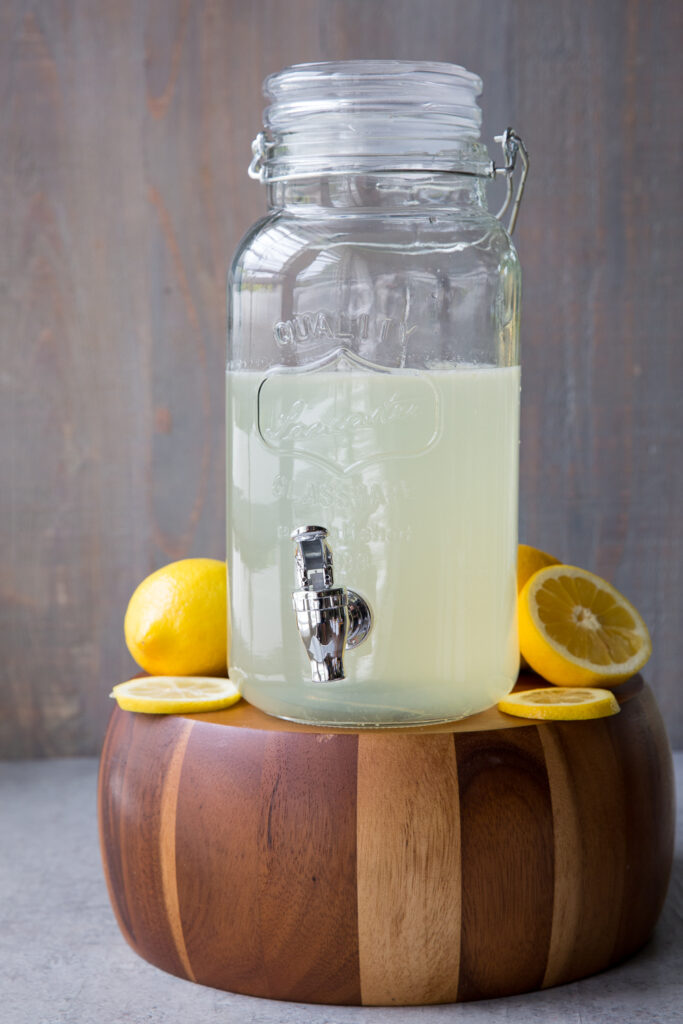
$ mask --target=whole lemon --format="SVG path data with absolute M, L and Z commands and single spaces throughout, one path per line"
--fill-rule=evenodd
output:
M 130 599 L 124 621 L 125 640 L 131 655 L 144 670 L 153 675 L 226 675 L 229 646 L 228 625 L 227 569 L 226 562 L 208 558 L 190 558 L 171 563 L 155 571 L 141 582 Z

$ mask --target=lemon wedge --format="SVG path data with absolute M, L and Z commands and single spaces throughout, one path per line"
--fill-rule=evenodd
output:
M 242 695 L 233 682 L 226 678 L 191 676 L 150 676 L 127 681 L 114 686 L 110 696 L 116 700 L 120 708 L 124 710 L 154 714 L 170 714 L 193 713 L 220 710 L 238 701 Z
M 545 720 L 584 720 L 605 717 L 617 714 L 620 710 L 619 704 L 611 691 L 597 688 L 584 687 L 573 689 L 566 688 L 556 689 L 545 687 L 511 694 L 497 705 L 500 711 L 514 716 Z
M 636 609 L 609 583 L 592 573 L 573 566 L 557 565 L 539 569 L 525 584 L 518 598 L 520 650 L 534 671 L 553 684 L 563 686 L 613 685 L 624 681 L 642 668 L 650 656 L 652 648 L 647 627 Z

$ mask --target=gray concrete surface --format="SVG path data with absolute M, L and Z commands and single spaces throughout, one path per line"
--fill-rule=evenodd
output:
M 210 990 L 169 976 L 138 958 L 121 938 L 109 904 L 99 857 L 95 810 L 97 762 L 93 759 L 0 763 L 0 1023 L 5 1024 L 365 1024 L 439 1024 L 446 1022 L 532 1024 L 670 1024 L 683 1021 L 683 845 L 681 841 L 683 753 L 676 755 L 679 824 L 674 872 L 665 908 L 653 941 L 628 963 L 596 977 L 556 989 L 508 999 L 439 1007 L 378 1009 L 315 1006 L 272 1002 Z

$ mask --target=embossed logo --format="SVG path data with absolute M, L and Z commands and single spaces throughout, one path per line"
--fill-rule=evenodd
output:
M 440 420 L 438 395 L 430 380 L 420 373 L 391 373 L 341 349 L 313 367 L 275 370 L 260 385 L 258 396 L 258 422 L 260 435 L 267 447 L 281 455 L 295 456 L 344 474 L 382 460 L 415 456 L 428 450 L 437 438 Z

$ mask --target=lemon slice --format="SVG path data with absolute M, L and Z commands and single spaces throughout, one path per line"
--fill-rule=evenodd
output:
M 650 656 L 652 648 L 649 633 L 639 613 L 613 586 L 594 574 L 573 566 L 558 565 L 540 569 L 527 582 L 520 593 L 518 601 L 520 648 L 527 661 L 536 672 L 550 682 L 560 686 L 585 686 L 621 683 L 641 669 Z
M 573 689 L 566 688 L 558 689 L 548 687 L 514 693 L 498 703 L 499 710 L 513 716 L 546 720 L 584 720 L 605 717 L 617 714 L 620 710 L 618 702 L 609 690 L 585 687 Z
M 237 687 L 227 678 L 191 676 L 151 676 L 130 680 L 114 686 L 110 696 L 116 699 L 119 707 L 125 710 L 154 714 L 174 714 L 213 711 L 227 707 L 239 700 L 241 695 Z

